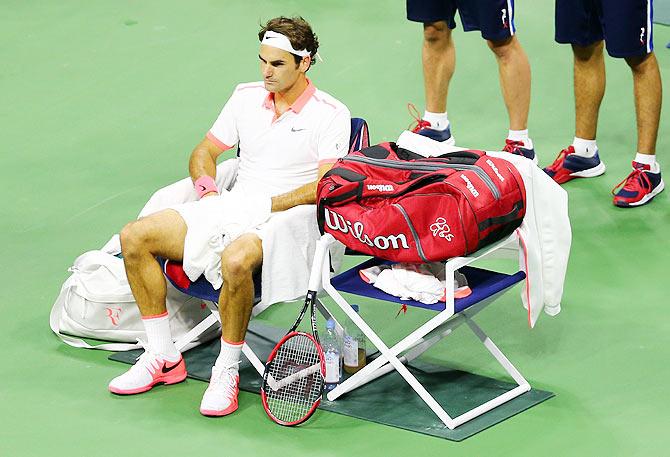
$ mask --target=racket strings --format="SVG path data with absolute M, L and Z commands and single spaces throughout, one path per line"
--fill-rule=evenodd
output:
M 323 380 L 321 376 L 320 365 L 321 361 L 318 350 L 313 341 L 304 335 L 299 334 L 288 339 L 278 350 L 268 369 L 270 374 L 276 383 L 280 383 L 284 379 L 291 375 L 298 374 L 286 385 L 276 390 L 270 387 L 266 391 L 268 406 L 272 413 L 277 419 L 287 422 L 294 422 L 303 418 L 312 408 L 315 402 L 321 398 Z M 318 369 L 308 370 L 316 365 Z

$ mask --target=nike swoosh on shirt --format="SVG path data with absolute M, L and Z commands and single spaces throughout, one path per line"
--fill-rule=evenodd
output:
M 167 363 L 164 363 L 161 371 L 163 372 L 161 373 L 167 373 L 171 371 L 176 368 L 180 364 L 181 360 L 172 365 L 173 366 L 168 367 Z
M 292 127 L 291 131 L 293 132 L 297 132 L 306 130 L 306 128 L 301 128 L 297 129 L 293 127 Z

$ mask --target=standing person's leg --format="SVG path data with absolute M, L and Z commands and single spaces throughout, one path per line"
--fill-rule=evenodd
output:
M 221 348 L 220 353 L 213 367 L 209 386 L 203 396 L 200 408 L 202 414 L 208 416 L 223 416 L 234 412 L 238 407 L 239 378 L 238 369 L 243 344 L 252 310 L 254 297 L 254 288 L 253 275 L 261 267 L 263 256 L 261 239 L 254 234 L 245 234 L 230 244 L 223 252 L 221 258 L 221 269 L 223 280 L 219 302 L 219 309 L 222 326 Z
M 516 36 L 500 41 L 487 40 L 488 45 L 495 55 L 498 64 L 500 84 L 505 105 L 508 113 L 510 130 L 526 130 L 530 103 L 531 75 L 530 65 L 526 54 Z
M 514 0 L 458 0 L 458 8 L 464 30 L 469 31 L 479 30 L 494 54 L 498 65 L 501 90 L 508 115 L 509 125 L 509 132 L 503 149 L 508 152 L 524 156 L 535 161 L 537 161 L 532 142 L 528 135 L 528 117 L 530 101 L 531 79 L 531 73 L 528 59 L 520 43 L 516 37 L 515 14 Z
M 156 255 L 175 260 L 182 260 L 187 227 L 181 216 L 175 210 L 165 210 L 160 212 L 127 224 L 120 233 L 122 252 L 128 280 L 141 314 L 147 337 L 145 352 L 130 370 L 110 382 L 109 391 L 118 394 L 132 394 L 144 392 L 160 383 L 171 384 L 183 381 L 187 375 L 183 359 L 173 343 L 169 325 L 169 318 L 166 307 L 166 281 L 161 268 L 156 259 Z
M 455 69 L 455 48 L 453 42 L 451 30 L 445 21 L 440 21 L 423 24 L 424 38 L 422 52 L 422 60 L 426 106 L 426 112 L 436 116 L 447 113 L 448 88 Z M 448 127 L 448 121 L 444 125 L 444 120 L 438 117 L 431 126 L 437 129 Z
M 536 159 L 532 140 L 528 137 L 528 116 L 530 103 L 531 83 L 531 74 L 530 65 L 526 54 L 516 36 L 512 36 L 503 40 L 493 41 L 487 40 L 488 45 L 495 55 L 498 65 L 501 90 L 509 119 L 509 130 L 504 150 L 525 156 L 530 159 Z
M 604 36 L 600 19 L 601 11 L 595 2 L 585 2 L 581 0 L 556 0 L 556 42 L 571 44 L 573 52 L 573 83 L 575 102 L 575 136 L 571 145 L 561 151 L 552 164 L 543 169 L 560 185 L 577 177 L 594 177 L 604 174 L 606 167 L 599 157 L 596 140 L 599 109 L 604 95 L 606 78 L 603 51 L 603 40 Z
M 575 139 L 573 147 L 578 139 L 582 143 L 594 142 L 592 146 L 595 146 L 598 119 L 600 106 L 604 96 L 606 84 L 606 76 L 603 49 L 603 41 L 599 41 L 591 45 L 587 46 L 572 45 L 574 60 L 574 74 L 573 78 L 574 84 L 575 110 Z M 576 147 L 576 154 L 584 156 L 594 156 L 595 147 L 586 148 Z
M 452 141 L 447 111 L 448 86 L 455 69 L 455 48 L 453 42 L 451 30 L 455 27 L 454 17 L 456 9 L 455 0 L 407 0 L 407 18 L 411 21 L 423 23 L 423 32 L 422 61 L 426 106 L 422 119 L 418 119 L 418 125 L 413 131 L 438 141 Z
M 658 63 L 653 52 L 641 57 L 630 57 L 625 59 L 632 71 L 633 77 L 638 140 L 636 145 L 639 153 L 645 155 L 655 155 L 657 138 L 660 120 L 662 97 L 662 86 Z
M 606 27 L 607 52 L 614 57 L 624 58 L 631 69 L 633 75 L 637 132 L 637 152 L 633 160 L 633 170 L 613 191 L 614 196 L 613 203 L 620 207 L 631 207 L 646 204 L 664 189 L 660 166 L 657 161 L 655 151 L 660 119 L 662 90 L 661 79 L 657 61 L 653 52 L 652 0 L 623 0 L 615 3 L 604 3 L 603 8 Z

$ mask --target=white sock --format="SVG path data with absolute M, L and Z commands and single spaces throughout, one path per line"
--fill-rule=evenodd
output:
M 643 154 L 638 152 L 635 157 L 635 162 L 636 162 L 648 165 L 651 167 L 651 173 L 658 173 L 660 170 L 660 165 L 656 161 L 656 154 Z
M 173 342 L 169 322 L 169 317 L 167 312 L 160 315 L 142 317 L 142 321 L 144 325 L 150 350 L 160 355 L 168 361 L 173 362 L 179 360 L 181 354 L 176 348 Z
M 243 342 L 236 343 L 232 343 L 228 342 L 221 338 L 221 348 L 220 353 L 216 360 L 215 365 L 223 367 L 232 368 L 237 369 L 240 360 Z
M 449 122 L 447 112 L 441 113 L 436 113 L 425 111 L 424 112 L 423 120 L 430 122 L 431 126 L 430 128 L 436 130 L 445 130 L 449 126 Z
M 584 157 L 593 157 L 597 151 L 597 147 L 596 140 L 591 140 L 574 137 L 572 145 L 575 151 L 576 155 Z
M 524 148 L 529 149 L 533 149 L 533 144 L 532 140 L 528 137 L 528 129 L 523 130 L 509 130 L 507 139 L 514 141 L 518 141 L 523 143 Z

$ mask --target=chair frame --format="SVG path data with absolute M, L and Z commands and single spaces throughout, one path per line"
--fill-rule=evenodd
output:
M 314 269 L 321 274 L 321 284 L 324 290 L 337 304 L 347 316 L 365 335 L 381 354 L 379 356 L 327 394 L 328 400 L 334 401 L 342 395 L 368 383 L 377 378 L 395 369 L 449 430 L 453 429 L 530 390 L 530 385 L 517 369 L 478 325 L 474 322 L 473 317 L 509 289 L 504 289 L 458 313 L 454 312 L 453 282 L 454 270 L 496 253 L 504 253 L 506 249 L 514 249 L 519 245 L 516 231 L 506 239 L 485 248 L 469 256 L 453 258 L 445 262 L 447 297 L 445 310 L 440 312 L 390 348 L 362 318 L 332 284 L 329 273 L 327 255 L 321 265 L 314 265 Z M 493 357 L 516 382 L 516 387 L 456 417 L 452 418 L 408 369 L 405 365 L 450 334 L 463 323 L 467 325 Z M 326 234 L 318 241 L 317 250 L 325 250 L 335 241 L 331 234 Z M 321 257 L 315 254 L 315 259 Z

